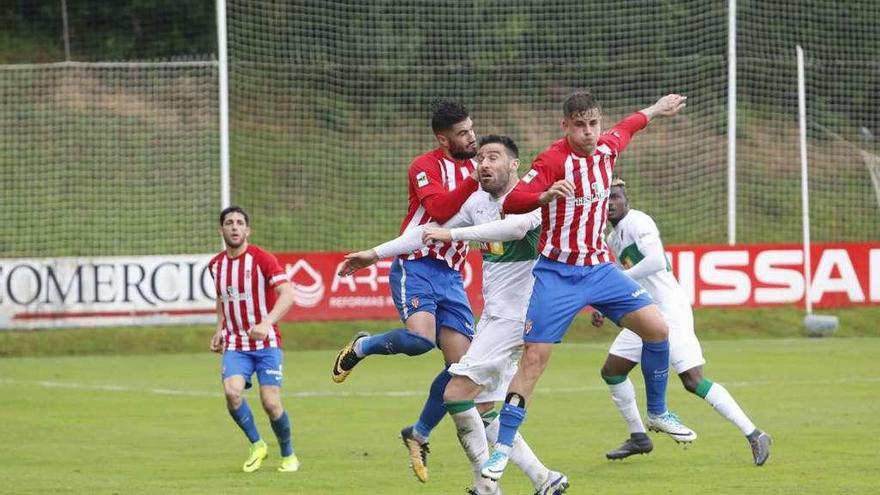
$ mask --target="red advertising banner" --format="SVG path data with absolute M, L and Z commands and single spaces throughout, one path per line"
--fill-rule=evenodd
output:
M 294 285 L 294 306 L 288 313 L 285 319 L 302 321 L 398 318 L 392 297 L 389 285 L 389 273 L 393 260 L 385 259 L 372 266 L 358 271 L 351 276 L 341 277 L 337 274 L 346 253 L 316 252 L 312 253 L 278 253 L 277 258 L 286 268 Z M 482 281 L 482 264 L 479 252 L 471 250 L 462 269 L 463 281 L 475 315 L 482 310 L 483 302 L 481 293 Z
M 803 305 L 805 283 L 803 273 L 803 253 L 799 245 L 781 245 L 770 244 L 735 246 L 669 246 L 667 252 L 675 275 L 690 296 L 693 307 L 764 307 L 778 305 Z M 296 295 L 294 308 L 287 315 L 287 320 L 330 320 L 396 318 L 397 314 L 388 288 L 388 277 L 392 260 L 384 260 L 347 278 L 336 275 L 345 253 L 319 253 L 281 253 L 277 255 L 292 277 Z M 831 243 L 814 245 L 811 251 L 812 279 L 810 294 L 814 308 L 824 308 L 880 304 L 880 243 Z M 476 315 L 482 310 L 480 254 L 472 250 L 462 271 L 466 289 Z

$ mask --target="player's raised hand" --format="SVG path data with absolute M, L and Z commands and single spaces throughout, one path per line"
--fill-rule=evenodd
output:
M 674 115 L 686 106 L 687 96 L 676 94 L 669 94 L 662 97 L 653 105 L 641 111 L 651 120 L 656 117 L 665 117 Z
M 603 314 L 597 311 L 593 311 L 591 319 L 591 323 L 594 327 L 599 328 L 603 326 L 605 318 Z
M 265 321 L 261 321 L 260 323 L 253 327 L 247 332 L 250 338 L 254 340 L 259 341 L 264 340 L 268 335 L 271 325 Z
M 426 227 L 423 231 L 422 238 L 422 242 L 428 245 L 437 242 L 445 243 L 453 240 L 450 230 L 439 227 Z
M 340 267 L 338 274 L 340 276 L 348 276 L 355 272 L 356 270 L 370 266 L 378 261 L 378 256 L 373 249 L 351 253 L 345 255 L 345 261 Z
M 210 345 L 210 350 L 213 352 L 222 353 L 224 346 L 224 340 L 223 336 L 222 329 L 218 328 L 211 338 Z
M 557 199 L 562 198 L 569 197 L 574 195 L 574 185 L 568 180 L 563 179 L 554 183 L 549 189 L 542 193 L 539 199 L 539 204 L 542 205 L 547 204 Z

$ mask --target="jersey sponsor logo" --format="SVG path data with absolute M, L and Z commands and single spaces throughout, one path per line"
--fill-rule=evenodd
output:
M 531 169 L 520 179 L 525 183 L 530 183 L 538 174 L 537 170 Z
M 424 171 L 417 174 L 416 179 L 417 185 L 419 188 L 424 187 L 428 185 L 429 181 L 427 174 Z
M 592 191 L 585 190 L 586 195 L 574 198 L 574 206 L 582 206 L 586 204 L 598 202 L 604 200 L 609 194 L 610 190 L 601 186 L 599 183 L 594 183 L 590 186 Z
M 233 302 L 250 301 L 252 298 L 251 294 L 247 292 L 239 292 L 238 289 L 232 286 L 228 286 L 223 297 L 224 303 Z

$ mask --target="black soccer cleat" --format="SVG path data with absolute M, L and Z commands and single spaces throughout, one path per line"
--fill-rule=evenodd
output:
M 354 349 L 355 343 L 360 339 L 370 335 L 366 332 L 359 332 L 352 340 L 337 353 L 331 375 L 332 380 L 336 383 L 342 383 L 347 377 L 354 367 L 363 359 L 357 356 Z
M 653 449 L 653 445 L 651 440 L 646 433 L 632 433 L 630 438 L 625 441 L 620 447 L 606 453 L 606 458 L 610 460 L 616 460 L 623 459 L 632 455 L 639 454 L 649 454 Z

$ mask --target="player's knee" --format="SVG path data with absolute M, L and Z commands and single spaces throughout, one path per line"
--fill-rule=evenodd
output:
M 224 386 L 224 393 L 228 407 L 232 410 L 238 409 L 240 407 L 242 400 L 242 392 L 238 387 L 228 386 Z
M 697 392 L 698 386 L 702 378 L 701 374 L 697 373 L 693 373 L 689 371 L 680 374 L 679 377 L 685 389 L 689 392 L 696 394 Z
M 263 407 L 265 412 L 270 419 L 274 420 L 281 416 L 284 410 L 280 400 L 271 400 L 269 401 L 263 401 Z

